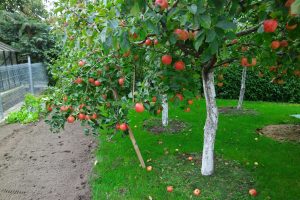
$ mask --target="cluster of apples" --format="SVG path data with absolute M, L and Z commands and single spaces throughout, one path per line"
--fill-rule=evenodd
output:
M 149 38 L 147 38 L 144 43 L 146 46 L 151 46 L 152 44 L 157 45 L 158 44 L 158 40 L 156 39 L 152 40 Z
M 241 65 L 244 67 L 251 67 L 256 65 L 257 63 L 257 59 L 256 58 L 252 58 L 252 59 L 251 63 L 249 63 L 247 58 L 246 57 L 242 57 L 241 61 Z
M 116 126 L 116 130 L 126 131 L 128 129 L 128 125 L 126 123 L 122 123 L 122 124 L 117 123 Z
M 277 41 L 279 40 L 274 40 L 273 42 L 272 40 L 271 47 L 273 50 L 280 48 L 278 47 L 287 47 L 288 45 L 288 44 L 287 40 Z
M 178 40 L 187 41 L 185 40 L 191 39 L 191 40 L 195 39 L 196 35 L 197 35 L 198 31 L 189 31 L 181 29 L 176 29 L 174 32 L 174 33 L 177 37 Z
M 185 63 L 181 60 L 177 61 L 174 64 L 174 66 L 175 70 L 180 71 L 184 70 L 185 68 Z M 171 55 L 165 55 L 163 56 L 162 56 L 161 60 L 164 65 L 170 65 L 172 63 L 172 59 L 173 60 Z

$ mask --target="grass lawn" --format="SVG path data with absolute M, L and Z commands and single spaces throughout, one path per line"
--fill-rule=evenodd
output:
M 147 113 L 139 114 L 134 113 L 131 117 L 131 125 L 145 161 L 154 168 L 150 173 L 140 167 L 129 137 L 122 137 L 121 133 L 115 136 L 110 142 L 106 142 L 106 136 L 101 136 L 96 156 L 98 163 L 94 168 L 94 175 L 91 179 L 93 199 L 102 200 L 107 199 L 111 200 L 128 199 L 132 200 L 153 199 L 218 199 L 222 200 L 241 199 L 254 199 L 248 195 L 248 191 L 252 186 L 258 191 L 258 195 L 255 199 L 265 199 L 296 200 L 300 199 L 300 144 L 288 142 L 277 142 L 263 136 L 256 135 L 256 129 L 270 124 L 291 123 L 300 123 L 299 119 L 289 117 L 290 114 L 300 113 L 300 105 L 257 102 L 245 102 L 245 108 L 257 110 L 258 115 L 220 115 L 215 148 L 216 152 L 216 166 L 215 175 L 208 177 L 202 177 L 200 171 L 201 164 L 200 160 L 203 138 L 203 128 L 205 120 L 205 100 L 198 100 L 191 107 L 191 112 L 187 113 L 172 106 L 170 110 L 170 119 L 178 119 L 187 123 L 189 128 L 178 134 L 163 134 L 157 135 L 149 134 L 143 127 L 144 121 L 152 117 Z M 237 101 L 219 100 L 217 106 L 234 106 Z M 201 189 L 202 193 L 199 197 L 192 196 L 195 188 Z M 167 193 L 165 188 L 169 185 L 175 186 L 173 193 Z M 193 162 L 186 159 L 191 154 L 194 158 Z

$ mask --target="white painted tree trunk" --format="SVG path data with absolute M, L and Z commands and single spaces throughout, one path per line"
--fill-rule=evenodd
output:
M 214 170 L 214 149 L 215 139 L 218 123 L 218 111 L 216 103 L 216 97 L 214 81 L 214 73 L 212 68 L 211 70 L 207 72 L 208 71 L 203 70 L 202 73 L 203 85 L 204 93 L 206 101 L 206 107 L 207 113 L 205 125 L 204 130 L 204 140 L 202 158 L 202 166 L 201 171 L 202 175 L 207 176 L 212 175 Z
M 163 106 L 162 113 L 162 125 L 166 127 L 167 125 L 168 127 L 168 102 L 167 95 L 165 94 L 163 95 L 162 96 L 162 108 Z
M 239 98 L 237 109 L 240 110 L 242 108 L 244 96 L 246 87 L 246 80 L 247 68 L 245 67 L 243 67 L 242 75 L 241 86 Z

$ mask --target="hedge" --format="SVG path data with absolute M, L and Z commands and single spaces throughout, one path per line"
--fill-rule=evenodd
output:
M 285 83 L 281 85 L 270 82 L 275 75 L 269 72 L 265 72 L 264 76 L 261 79 L 258 75 L 258 71 L 254 69 L 250 68 L 247 71 L 246 87 L 245 96 L 245 100 L 258 101 L 283 102 L 300 103 L 300 78 L 293 75 L 284 78 Z M 218 80 L 218 71 L 216 74 L 216 82 L 222 82 L 225 84 L 221 87 L 216 86 L 217 98 L 228 99 L 238 99 L 240 90 L 241 81 L 242 67 L 233 67 L 225 70 L 219 71 L 219 74 L 222 73 L 225 80 Z

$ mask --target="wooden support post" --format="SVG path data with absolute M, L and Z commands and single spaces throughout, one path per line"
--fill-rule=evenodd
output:
M 135 138 L 132 131 L 130 127 L 128 125 L 129 136 L 134 148 L 139 160 L 142 167 L 143 168 L 147 167 L 145 165 L 145 163 L 142 156 L 138 146 L 136 142 Z

